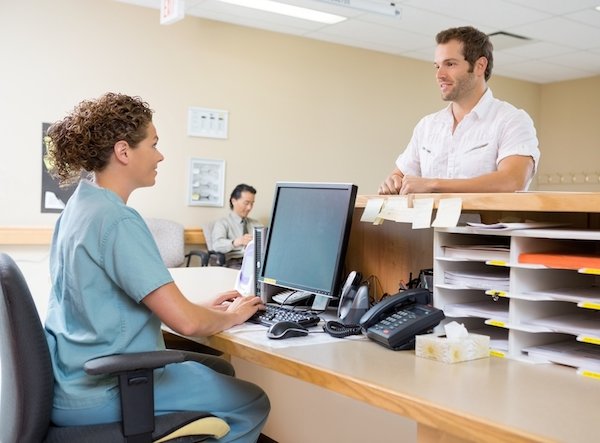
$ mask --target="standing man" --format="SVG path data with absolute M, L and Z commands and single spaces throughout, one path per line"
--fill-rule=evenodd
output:
M 444 109 L 424 117 L 415 127 L 411 141 L 396 161 L 396 167 L 379 188 L 379 194 L 487 192 L 513 192 L 527 189 L 536 169 L 540 155 L 536 133 L 532 120 L 526 112 L 495 98 L 487 85 L 493 66 L 493 47 L 487 35 L 471 26 L 448 29 L 437 34 L 434 66 L 442 99 L 451 103 Z
M 255 200 L 256 189 L 249 185 L 243 183 L 236 186 L 232 192 L 229 201 L 231 212 L 225 217 L 215 222 L 212 231 L 212 249 L 217 252 L 224 253 L 226 257 L 226 266 L 234 268 L 240 268 L 245 248 L 253 238 L 253 229 L 262 225 L 256 220 L 248 217 L 253 207 Z

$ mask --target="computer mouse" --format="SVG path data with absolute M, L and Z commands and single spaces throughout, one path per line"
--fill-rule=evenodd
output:
M 267 337 L 271 339 L 284 339 L 294 337 L 305 336 L 309 334 L 308 329 L 296 322 L 290 321 L 280 321 L 270 326 L 267 332 Z

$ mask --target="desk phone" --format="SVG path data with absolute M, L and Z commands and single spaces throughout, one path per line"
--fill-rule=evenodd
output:
M 414 349 L 415 336 L 427 332 L 437 325 L 445 317 L 443 311 L 423 303 L 429 296 L 429 290 L 418 288 L 401 292 L 387 298 L 375 305 L 361 317 L 360 324 L 367 337 L 386 347 L 396 350 Z

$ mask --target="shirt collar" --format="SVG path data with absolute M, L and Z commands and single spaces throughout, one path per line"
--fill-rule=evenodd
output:
M 494 98 L 493 94 L 490 88 L 488 87 L 482 96 L 479 101 L 471 111 L 466 115 L 475 114 L 479 119 L 484 118 L 489 111 L 492 105 Z M 452 113 L 452 103 L 449 103 L 439 114 L 440 118 L 447 120 L 453 121 L 454 117 Z
M 480 118 L 484 118 L 489 111 L 494 99 L 491 89 L 487 88 L 485 92 L 479 101 L 474 108 L 469 112 L 476 114 Z
M 230 217 L 238 224 L 243 222 L 243 218 L 238 215 L 235 211 L 231 211 L 230 213 Z

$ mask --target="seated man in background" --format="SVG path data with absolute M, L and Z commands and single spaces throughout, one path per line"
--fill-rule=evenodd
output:
M 247 217 L 254 206 L 256 189 L 249 185 L 245 184 L 240 184 L 235 187 L 230 196 L 229 203 L 231 211 L 229 215 L 215 222 L 212 231 L 212 249 L 217 252 L 224 253 L 226 257 L 226 267 L 240 268 L 242 261 L 245 247 L 253 238 L 253 229 L 262 225 L 257 220 Z
M 493 60 L 493 47 L 487 35 L 472 27 L 460 27 L 442 31 L 436 37 L 437 47 L 435 53 L 434 65 L 442 99 L 451 103 L 444 109 L 425 117 L 419 122 L 407 147 L 396 161 L 396 168 L 379 187 L 378 194 L 388 194 L 484 192 L 510 192 L 526 190 L 534 174 L 540 155 L 536 133 L 532 120 L 526 112 L 506 102 L 494 98 L 487 84 L 492 72 Z

